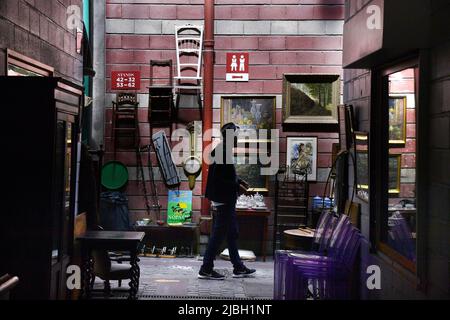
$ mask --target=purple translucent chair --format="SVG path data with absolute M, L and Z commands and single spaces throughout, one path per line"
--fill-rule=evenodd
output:
M 321 264 L 309 265 L 301 261 L 295 259 L 292 261 L 291 274 L 287 276 L 288 280 L 292 282 L 292 286 L 288 289 L 286 295 L 288 299 L 306 299 L 310 291 L 315 299 L 345 299 L 350 298 L 351 276 L 355 260 L 361 241 L 361 233 L 355 228 L 351 227 L 350 232 L 347 232 L 339 249 L 340 253 L 330 259 L 324 259 Z M 288 291 L 291 287 L 293 291 Z
M 337 265 L 338 260 L 339 262 L 343 254 L 343 250 L 348 242 L 348 235 L 352 227 L 348 217 L 349 216 L 341 215 L 336 225 L 333 229 L 332 236 L 331 235 L 329 246 L 325 252 L 317 253 L 291 252 L 287 254 L 288 256 L 286 263 L 285 296 L 286 299 L 294 299 L 297 295 L 297 291 L 300 285 L 297 276 L 296 268 L 299 266 L 304 266 L 307 268 L 311 268 L 319 270 L 324 266 L 328 266 L 332 261 Z
M 341 239 L 341 232 L 345 232 L 348 230 L 343 227 L 349 225 L 350 223 L 347 216 L 343 215 L 338 219 L 332 212 L 326 212 L 321 215 L 316 229 L 315 240 L 313 244 L 317 251 L 306 252 L 302 251 L 280 250 L 275 253 L 274 283 L 274 299 L 282 299 L 286 298 L 286 293 L 292 291 L 292 281 L 288 278 L 292 273 L 290 270 L 292 263 L 292 254 L 295 254 L 297 257 L 310 258 L 309 264 L 320 263 L 319 257 L 325 257 L 333 251 L 335 247 L 339 246 Z
M 321 253 L 327 249 L 333 228 L 338 219 L 329 211 L 323 211 L 318 221 L 313 238 L 312 245 L 312 251 L 314 252 Z M 275 252 L 274 279 L 274 299 L 283 299 L 285 290 L 285 285 L 286 265 L 288 258 L 288 254 L 295 251 L 289 250 L 278 250 Z M 300 253 L 300 251 L 296 251 L 294 252 Z
M 326 255 L 297 253 L 295 252 L 288 253 L 288 259 L 286 263 L 285 293 L 284 298 L 289 300 L 294 299 L 305 299 L 309 291 L 312 291 L 313 298 L 328 299 L 344 299 L 350 296 L 351 273 L 360 244 L 361 237 L 360 231 L 352 226 L 347 216 L 340 216 L 338 223 L 334 229 Z

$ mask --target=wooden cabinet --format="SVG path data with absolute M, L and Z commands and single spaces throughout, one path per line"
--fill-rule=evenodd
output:
M 82 88 L 58 78 L 38 77 L 0 77 L 0 120 L 3 178 L 2 207 L 0 213 L 0 274 L 9 273 L 19 277 L 20 282 L 12 294 L 12 299 L 64 299 L 68 297 L 66 286 L 66 269 L 70 262 L 74 238 L 73 227 L 75 214 L 77 167 L 77 145 L 79 134 L 79 114 L 83 96 Z

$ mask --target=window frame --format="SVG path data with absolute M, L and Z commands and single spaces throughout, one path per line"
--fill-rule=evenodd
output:
M 370 134 L 370 150 L 374 150 L 370 154 L 370 167 L 374 169 L 370 171 L 370 190 L 374 190 L 370 203 L 371 241 L 375 252 L 389 261 L 396 268 L 407 271 L 415 276 L 417 289 L 426 290 L 426 221 L 427 193 L 426 189 L 427 183 L 427 162 L 426 150 L 427 146 L 426 127 L 426 107 L 429 96 L 429 90 L 427 85 L 429 70 L 429 53 L 426 49 L 420 52 L 372 70 L 372 99 Z M 386 223 L 388 203 L 388 159 L 389 151 L 388 112 L 382 108 L 388 103 L 389 96 L 387 76 L 391 74 L 408 68 L 414 68 L 415 82 L 416 117 L 416 227 L 416 262 L 409 260 L 382 241 L 383 223 Z
M 11 65 L 16 66 L 23 69 L 34 73 L 40 76 L 47 77 L 54 77 L 54 68 L 17 52 L 10 49 L 6 49 L 6 75 L 8 75 L 9 67 Z

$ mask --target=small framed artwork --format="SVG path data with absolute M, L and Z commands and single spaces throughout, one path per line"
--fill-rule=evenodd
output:
M 404 145 L 406 142 L 406 124 L 407 104 L 407 100 L 406 96 L 390 96 L 389 99 L 389 143 L 393 145 Z
M 389 157 L 389 174 L 388 178 L 389 192 L 391 194 L 396 194 L 400 193 L 400 189 L 401 167 L 401 154 L 390 154 Z
M 254 154 L 235 154 L 234 161 L 237 175 L 244 180 L 249 184 L 249 192 L 268 192 L 268 175 L 262 175 L 261 172 L 262 164 L 258 160 L 257 153 Z
M 263 129 L 269 130 L 275 128 L 275 107 L 276 99 L 272 96 L 267 97 L 243 96 L 232 96 L 230 97 L 222 97 L 221 104 L 221 126 L 231 121 L 240 127 L 240 136 L 246 138 L 240 138 L 238 142 L 246 141 L 250 142 L 255 140 L 250 138 L 251 136 L 251 132 L 256 132 L 258 134 L 256 137 L 256 141 L 260 141 L 259 135 L 258 130 Z M 270 130 L 267 135 L 267 139 L 269 139 Z
M 340 75 L 298 74 L 285 74 L 283 81 L 283 123 L 324 124 L 338 124 L 337 120 L 336 107 L 339 103 L 340 99 Z
M 287 140 L 286 161 L 287 161 L 286 165 L 289 167 L 291 172 L 306 172 L 308 181 L 317 181 L 317 137 L 288 137 Z
M 368 202 L 369 198 L 369 134 L 366 132 L 355 132 L 355 151 L 356 169 L 357 191 L 357 196 L 362 200 Z

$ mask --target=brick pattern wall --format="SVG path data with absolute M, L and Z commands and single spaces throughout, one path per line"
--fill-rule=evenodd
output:
M 226 0 L 215 0 L 215 60 L 213 118 L 213 127 L 220 128 L 221 118 L 220 105 L 222 96 L 237 95 L 263 95 L 276 97 L 276 127 L 281 130 L 282 114 L 282 79 L 284 73 L 322 73 L 342 75 L 341 61 L 342 57 L 342 31 L 344 12 L 344 0 L 300 0 L 296 1 L 282 0 L 259 1 L 253 0 L 242 1 Z M 149 0 L 134 4 L 121 0 L 108 0 L 107 5 L 106 38 L 106 63 L 107 75 L 113 70 L 140 69 L 143 76 L 143 90 L 139 93 L 141 129 L 144 141 L 148 141 L 147 104 L 148 97 L 145 90 L 149 75 L 149 59 L 176 59 L 173 26 L 184 22 L 203 23 L 203 1 L 171 0 L 163 3 Z M 286 136 L 318 136 L 318 183 L 312 183 L 310 188 L 312 196 L 323 193 L 323 189 L 331 164 L 331 152 L 332 144 L 338 141 L 337 133 L 307 132 L 281 132 L 280 149 L 280 163 L 285 164 Z M 225 82 L 225 65 L 226 53 L 231 51 L 248 51 L 250 55 L 250 81 L 246 83 Z M 130 207 L 140 218 L 143 214 L 143 199 L 135 183 L 131 181 L 127 190 L 130 197 Z M 200 176 L 194 192 L 194 211 L 200 210 Z M 118 160 L 124 161 L 131 166 L 135 165 L 134 155 L 130 153 L 118 153 Z M 109 145 L 110 109 L 107 114 L 105 139 L 108 151 L 112 151 Z M 183 120 L 196 118 L 196 110 L 182 109 Z M 165 206 L 167 191 L 161 182 L 160 198 Z M 107 89 L 107 101 L 114 100 L 114 94 Z M 187 183 L 183 182 L 182 188 L 187 188 Z M 107 79 L 107 88 L 111 87 Z M 268 197 L 269 205 L 272 199 Z
M 67 17 L 66 11 L 69 5 L 78 5 L 82 11 L 82 0 L 77 0 L 0 0 L 0 49 L 4 49 L 8 48 L 55 68 L 55 76 L 60 76 L 76 83 L 81 84 L 82 80 L 82 55 L 76 54 L 76 37 L 75 30 L 69 30 L 66 23 Z M 0 74 L 6 74 L 4 50 L 0 50 Z
M 432 65 L 430 87 L 431 85 L 431 99 L 428 110 L 429 124 L 428 141 L 429 163 L 428 210 L 428 239 L 427 243 L 430 296 L 449 299 L 450 291 L 450 252 L 449 248 L 450 242 L 450 129 L 450 40 L 432 49 Z M 450 5 L 446 4 L 448 10 Z
M 416 172 L 416 117 L 414 79 L 414 69 L 408 69 L 394 75 L 391 80 L 390 94 L 394 96 L 407 97 L 406 116 L 406 141 L 405 145 L 401 145 L 390 148 L 390 154 L 401 154 L 400 190 L 400 194 L 392 194 L 389 200 L 389 205 L 394 205 L 398 204 L 400 200 L 407 199 L 416 199 L 416 188 L 415 184 Z

